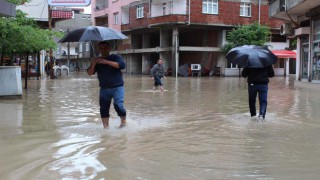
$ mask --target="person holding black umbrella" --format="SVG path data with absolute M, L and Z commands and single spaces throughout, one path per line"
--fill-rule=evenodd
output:
M 274 70 L 272 66 L 273 65 L 263 68 L 248 68 L 248 67 L 243 69 L 242 74 L 243 77 L 247 77 L 248 86 L 249 104 L 250 111 L 251 117 L 255 117 L 256 115 L 256 98 L 258 94 L 260 106 L 258 120 L 264 120 L 265 118 L 267 108 L 267 104 L 268 88 L 269 78 L 273 77 L 274 75 Z
M 232 63 L 236 64 L 241 67 L 244 67 L 242 74 L 243 77 L 247 77 L 248 87 L 249 101 L 249 105 L 251 117 L 256 117 L 256 98 L 258 94 L 259 96 L 260 109 L 259 112 L 258 120 L 264 120 L 266 115 L 267 105 L 268 88 L 269 78 L 274 76 L 273 64 L 275 64 L 278 58 L 268 48 L 254 45 L 246 45 L 233 48 L 227 53 L 226 58 Z
M 101 57 L 94 58 L 91 62 L 91 64 L 87 71 L 88 75 L 94 75 L 96 71 L 98 75 L 99 84 L 100 88 L 99 100 L 100 108 L 100 113 L 104 128 L 109 128 L 109 111 L 112 99 L 113 101 L 114 107 L 117 113 L 121 120 L 120 127 L 121 128 L 126 126 L 126 110 L 124 106 L 124 82 L 121 70 L 125 68 L 126 65 L 123 59 L 119 55 L 115 54 L 110 54 L 110 44 L 106 41 L 101 41 L 98 45 L 101 53 Z

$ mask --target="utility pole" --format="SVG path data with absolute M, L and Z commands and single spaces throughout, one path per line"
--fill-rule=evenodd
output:
M 50 67 L 50 79 L 54 79 L 54 74 L 53 67 L 54 63 L 53 58 L 53 52 L 51 48 L 49 51 Z M 52 17 L 51 8 L 49 4 L 48 7 L 48 22 L 49 30 L 52 31 Z
M 70 67 L 70 45 L 68 41 L 67 43 L 67 65 L 69 69 Z M 67 29 L 67 33 L 69 34 L 69 29 Z

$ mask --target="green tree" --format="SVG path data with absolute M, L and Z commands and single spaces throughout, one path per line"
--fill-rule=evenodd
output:
M 269 27 L 267 26 L 260 25 L 257 23 L 253 23 L 253 24 L 241 26 L 237 28 L 236 28 L 227 34 L 227 41 L 229 42 L 222 46 L 221 50 L 225 55 L 231 49 L 238 46 L 249 45 L 253 45 L 262 46 L 267 42 L 269 41 L 270 36 L 271 32 Z
M 3 56 L 12 56 L 12 54 L 17 54 L 36 53 L 42 50 L 56 49 L 56 44 L 52 38 L 53 36 L 62 37 L 63 34 L 59 32 L 55 32 L 47 30 L 41 29 L 40 28 L 33 19 L 27 18 L 25 13 L 24 13 L 17 9 L 16 17 L 0 18 L 0 53 L 2 54 L 1 61 L 1 66 L 3 61 Z
M 6 1 L 14 4 L 17 5 L 23 4 L 27 2 L 30 2 L 30 0 L 6 0 Z

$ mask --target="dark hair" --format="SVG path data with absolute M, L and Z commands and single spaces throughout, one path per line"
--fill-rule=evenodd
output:
M 110 43 L 107 41 L 101 41 L 97 44 L 100 45 L 105 45 L 110 46 Z

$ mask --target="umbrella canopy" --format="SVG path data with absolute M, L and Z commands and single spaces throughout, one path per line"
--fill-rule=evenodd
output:
M 117 31 L 111 28 L 99 26 L 91 26 L 84 28 L 76 29 L 72 31 L 66 35 L 59 41 L 60 43 L 69 42 L 77 42 L 96 41 L 116 40 L 118 39 L 127 39 L 127 36 L 126 36 L 120 32 Z
M 271 51 L 266 48 L 260 46 L 250 45 L 246 45 L 242 46 L 233 48 L 227 53 L 226 57 L 231 63 L 236 64 L 241 67 L 258 68 L 263 68 L 271 65 L 276 63 L 277 57 Z

